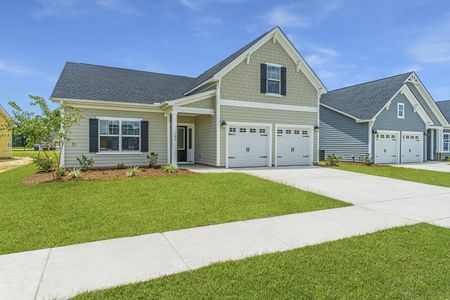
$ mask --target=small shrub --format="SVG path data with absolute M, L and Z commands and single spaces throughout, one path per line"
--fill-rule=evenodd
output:
M 125 164 L 121 163 L 118 163 L 116 166 L 117 169 L 125 169 Z
M 175 166 L 168 164 L 169 165 L 165 165 L 161 167 L 161 169 L 163 172 L 170 173 L 175 173 L 177 169 Z
M 446 156 L 445 159 L 445 161 L 450 162 L 450 156 Z
M 131 166 L 133 167 L 129 167 L 128 170 L 127 170 L 125 175 L 128 177 L 133 177 L 137 175 L 140 171 L 140 168 L 137 166 Z
M 339 163 L 341 159 L 341 156 L 340 156 L 336 154 L 330 154 L 329 156 L 328 154 L 327 161 L 328 159 L 328 164 L 331 166 L 338 166 Z
M 63 177 L 65 174 L 65 168 L 59 168 L 56 172 L 56 174 L 57 178 Z
M 369 166 L 373 165 L 374 162 L 373 159 L 370 154 L 366 154 L 363 158 L 363 161 L 365 165 Z
M 69 172 L 69 176 L 72 178 L 77 179 L 81 177 L 81 169 L 79 168 L 74 168 Z
M 43 157 L 39 156 L 33 159 L 33 163 L 37 166 L 38 170 L 41 171 L 48 173 L 52 171 L 53 171 L 54 165 L 54 163 L 52 157 Z
M 79 163 L 81 167 L 81 170 L 88 170 L 92 168 L 94 164 L 94 162 L 93 158 L 89 158 L 83 154 L 81 158 L 77 158 L 77 160 Z
M 150 152 L 152 153 L 147 154 L 146 158 L 147 158 L 149 163 L 149 167 L 153 168 L 157 166 L 158 156 L 158 154 L 154 152 Z

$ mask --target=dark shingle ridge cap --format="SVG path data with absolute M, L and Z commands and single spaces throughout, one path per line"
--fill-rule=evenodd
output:
M 439 100 L 441 101 L 436 101 L 436 103 L 439 103 L 450 102 L 450 100 Z
M 350 88 L 358 87 L 359 86 L 377 82 L 380 81 L 390 79 L 397 77 L 403 76 L 408 74 L 409 75 L 410 75 L 415 72 L 414 71 L 410 71 L 405 73 L 394 75 L 382 78 L 369 81 L 356 84 L 332 90 L 327 93 L 329 93 L 333 92 Z
M 110 69 L 122 70 L 127 71 L 134 72 L 138 72 L 148 74 L 158 75 L 165 76 L 180 77 L 190 79 L 195 79 L 195 77 L 191 77 L 183 75 L 172 74 L 157 72 L 133 69 L 121 67 L 108 66 L 104 65 L 95 64 L 87 63 L 80 62 L 66 61 L 66 64 L 74 64 L 90 66 L 95 67 Z

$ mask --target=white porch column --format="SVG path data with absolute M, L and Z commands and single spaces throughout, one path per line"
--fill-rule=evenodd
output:
M 430 159 L 433 160 L 434 160 L 434 150 L 435 152 L 434 148 L 435 144 L 434 140 L 435 130 L 433 129 L 430 130 L 431 137 L 431 141 L 430 145 L 431 143 Z
M 171 113 L 172 120 L 171 121 L 172 130 L 171 131 L 171 141 L 172 157 L 171 164 L 175 166 L 177 166 L 177 117 L 178 113 L 174 108 L 173 111 Z

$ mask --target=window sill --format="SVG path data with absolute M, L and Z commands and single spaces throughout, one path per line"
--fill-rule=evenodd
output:
M 266 96 L 277 97 L 282 97 L 282 95 L 281 94 L 269 93 L 265 93 Z
M 100 151 L 102 152 L 97 152 L 94 154 L 99 155 L 122 155 L 139 154 L 144 154 L 144 152 L 138 151 Z

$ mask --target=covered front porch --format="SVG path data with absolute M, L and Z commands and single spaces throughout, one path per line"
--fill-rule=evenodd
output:
M 216 127 L 214 115 L 214 110 L 209 108 L 183 107 L 173 107 L 166 112 L 167 122 L 167 146 L 168 152 L 167 154 L 169 163 L 175 166 L 179 165 L 199 163 L 211 165 L 215 165 L 215 147 L 216 139 L 215 137 Z

